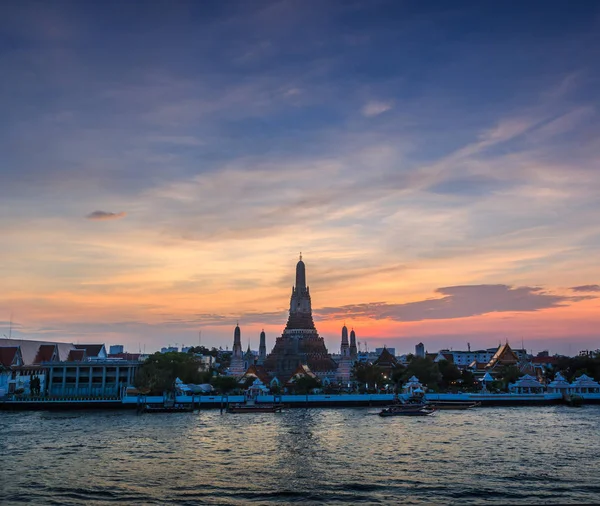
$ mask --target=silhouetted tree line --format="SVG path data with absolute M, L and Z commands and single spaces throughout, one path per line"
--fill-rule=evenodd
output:
M 596 350 L 592 352 L 587 352 L 574 357 L 559 357 L 557 364 L 549 371 L 549 378 L 552 380 L 557 372 L 561 372 L 567 381 L 571 381 L 583 374 L 593 377 L 596 381 L 600 381 L 600 350 Z

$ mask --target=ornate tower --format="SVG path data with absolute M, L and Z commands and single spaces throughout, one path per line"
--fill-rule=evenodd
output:
M 245 373 L 244 366 L 244 359 L 242 350 L 241 339 L 241 331 L 238 323 L 234 331 L 234 340 L 231 360 L 230 365 L 230 374 L 234 376 L 241 376 Z
M 234 339 L 232 351 L 233 353 L 233 357 L 238 356 L 242 357 L 241 335 L 241 331 L 239 325 L 240 324 L 237 324 L 234 331 Z
M 350 348 L 349 346 L 350 355 L 352 358 L 356 358 L 358 354 L 356 339 L 356 335 L 354 329 L 351 330 L 350 339 Z
M 345 324 L 342 328 L 341 350 L 341 357 L 345 357 L 350 355 L 350 349 L 348 339 L 348 330 Z
M 352 362 L 352 358 L 350 352 L 350 348 L 348 340 L 348 330 L 345 324 L 342 328 L 341 351 L 341 355 L 339 363 L 338 362 L 337 378 L 340 383 L 346 385 L 350 380 L 351 376 Z
M 273 349 L 264 362 L 265 368 L 283 383 L 292 375 L 299 365 L 306 365 L 318 376 L 322 378 L 327 376 L 335 377 L 337 365 L 328 352 L 323 339 L 318 334 L 313 321 L 309 288 L 306 284 L 306 269 L 301 255 L 296 267 L 296 283 L 292 290 L 288 320 L 285 328 L 281 336 L 277 338 Z
M 266 359 L 266 335 L 263 328 L 260 334 L 259 354 L 257 363 L 259 364 L 257 365 L 263 365 Z
M 297 335 L 299 331 L 316 331 L 312 316 L 311 301 L 309 288 L 306 284 L 305 265 L 301 255 L 296 267 L 296 285 L 292 289 L 288 322 L 284 331 L 284 335 Z

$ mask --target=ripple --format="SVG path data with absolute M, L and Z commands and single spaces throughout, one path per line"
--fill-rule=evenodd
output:
M 503 408 L 471 410 L 467 412 L 440 412 L 434 419 L 379 419 L 368 409 L 296 409 L 275 416 L 239 417 L 206 410 L 198 416 L 138 416 L 132 412 L 22 413 L 0 413 L 0 447 L 3 456 L 2 503 L 63 504 L 248 504 L 326 503 L 331 504 L 465 504 L 600 503 L 600 489 L 596 474 L 597 450 L 600 446 L 600 406 L 587 406 L 582 410 L 568 410 L 560 406 L 540 408 Z

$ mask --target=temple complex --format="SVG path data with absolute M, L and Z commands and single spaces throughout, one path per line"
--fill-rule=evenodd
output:
M 288 380 L 301 365 L 306 365 L 318 378 L 335 378 L 337 374 L 337 365 L 328 352 L 323 339 L 318 333 L 315 327 L 312 315 L 311 300 L 309 288 L 306 283 L 305 265 L 301 255 L 296 267 L 296 283 L 292 289 L 288 321 L 282 335 L 277 338 L 273 349 L 264 362 L 265 369 L 273 376 L 284 382 Z

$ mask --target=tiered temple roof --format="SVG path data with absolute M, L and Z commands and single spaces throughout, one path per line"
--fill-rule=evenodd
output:
M 519 363 L 519 359 L 517 355 L 511 348 L 508 343 L 504 343 L 506 344 L 500 346 L 486 367 L 492 369 L 496 367 L 500 367 L 508 365 L 515 365 Z

